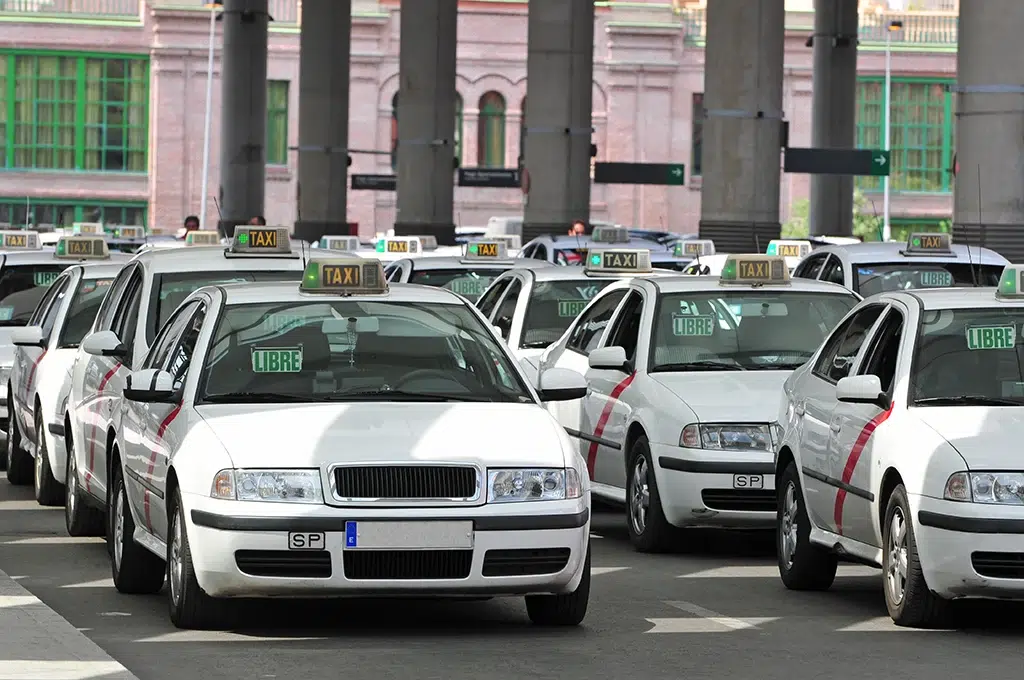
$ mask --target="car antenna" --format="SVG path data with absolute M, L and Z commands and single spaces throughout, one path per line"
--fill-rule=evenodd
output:
M 983 234 L 982 221 L 982 193 L 981 170 L 980 163 L 977 168 L 977 179 L 978 201 L 977 205 L 978 211 L 978 220 L 979 238 Z M 968 240 L 967 247 L 967 251 L 969 266 L 971 273 L 973 285 L 979 287 L 978 274 L 974 266 L 971 251 L 971 246 Z M 979 259 L 980 257 L 980 249 L 979 251 Z
M 879 216 L 878 212 L 877 207 L 873 199 L 871 199 L 870 202 L 874 216 L 878 232 L 880 242 L 884 242 L 884 223 L 883 219 Z
M 308 263 L 307 261 L 306 250 L 307 244 L 304 239 L 299 239 L 300 245 L 300 253 L 302 261 L 303 270 L 305 270 Z

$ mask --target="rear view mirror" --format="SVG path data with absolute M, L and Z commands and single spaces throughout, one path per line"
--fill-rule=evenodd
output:
M 168 372 L 155 369 L 144 369 L 132 373 L 128 376 L 124 392 L 125 398 L 137 402 L 160 403 L 173 403 L 175 395 L 173 376 Z
M 507 340 L 505 333 L 502 328 L 496 325 L 492 325 L 492 328 L 495 334 L 499 336 L 502 340 Z
M 627 373 L 633 372 L 627 357 L 624 348 L 619 346 L 610 346 L 596 349 L 591 352 L 588 358 L 588 364 L 590 368 L 601 370 L 612 370 Z
M 14 329 L 11 335 L 11 341 L 13 345 L 23 347 L 43 347 L 45 344 L 41 327 L 37 326 L 27 326 Z
M 356 319 L 354 324 L 348 319 L 336 319 L 338 318 L 325 319 L 322 324 L 322 332 L 326 335 L 335 335 L 346 334 L 351 332 L 362 333 L 378 333 L 380 328 L 379 319 L 376 317 L 362 317 Z
M 836 396 L 837 400 L 844 403 L 859 404 L 870 404 L 885 409 L 890 406 L 888 397 L 882 390 L 880 379 L 874 375 L 858 375 L 841 378 L 836 385 Z
M 87 336 L 81 344 L 81 348 L 87 353 L 94 356 L 103 357 L 113 357 L 121 359 L 127 356 L 127 349 L 113 331 L 106 330 L 93 333 Z
M 539 375 L 538 395 L 542 402 L 569 401 L 585 398 L 588 390 L 585 378 L 577 372 L 569 369 L 553 367 L 544 371 Z

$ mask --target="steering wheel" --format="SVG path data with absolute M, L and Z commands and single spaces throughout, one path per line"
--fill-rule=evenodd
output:
M 465 389 L 470 390 L 469 386 L 465 384 L 449 371 L 432 368 L 416 369 L 398 379 L 391 387 L 396 390 L 400 389 L 408 383 L 420 379 L 433 377 L 434 378 L 440 378 L 448 382 L 455 382 Z

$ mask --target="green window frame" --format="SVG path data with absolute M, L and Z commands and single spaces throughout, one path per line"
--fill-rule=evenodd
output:
M 0 50 L 0 169 L 144 173 L 148 172 L 149 94 L 150 61 L 148 55 L 12 50 Z
M 147 226 L 148 208 L 147 203 L 131 201 L 91 201 L 79 199 L 60 198 L 54 199 L 27 199 L 23 197 L 0 197 L 0 223 L 20 227 L 26 226 L 33 227 L 41 225 L 70 226 L 75 222 L 101 222 L 107 225 Z
M 266 163 L 270 165 L 287 165 L 288 161 L 289 105 L 289 96 L 290 82 L 285 80 L 269 80 L 267 84 L 267 126 Z
M 702 92 L 696 92 L 692 94 L 691 117 L 691 164 L 690 173 L 691 177 L 700 177 L 702 173 L 702 144 L 704 117 L 704 105 Z
M 890 187 L 892 192 L 915 193 L 948 193 L 952 191 L 952 174 L 950 170 L 955 144 L 954 96 L 950 87 L 956 82 L 951 79 L 897 77 L 891 81 L 891 164 Z M 859 79 L 857 95 L 857 147 L 863 149 L 884 150 L 884 122 L 887 103 L 884 78 L 868 77 Z M 883 177 L 857 177 L 857 184 L 863 191 L 872 192 L 883 191 Z
M 504 98 L 499 92 L 490 91 L 481 96 L 479 103 L 478 138 L 478 167 L 493 168 L 499 168 L 504 167 L 505 159 L 505 141 L 506 103 Z

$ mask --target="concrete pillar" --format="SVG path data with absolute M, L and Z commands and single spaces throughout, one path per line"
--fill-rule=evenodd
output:
M 589 221 L 590 212 L 593 68 L 594 36 L 594 2 L 590 0 L 545 0 L 529 2 L 527 77 L 528 85 L 524 164 L 528 174 L 529 188 L 525 210 L 523 233 L 524 241 L 541 234 L 565 234 L 574 220 Z
M 311 243 L 325 234 L 347 234 L 347 206 L 350 37 L 351 33 L 351 0 L 304 0 L 300 50 L 298 186 L 298 220 L 295 226 L 295 236 Z
M 812 128 L 812 146 L 816 148 L 853 149 L 856 145 L 857 40 L 859 26 L 858 0 L 815 0 L 813 53 Z M 853 207 L 854 177 L 850 175 L 812 175 L 810 179 L 810 233 L 815 235 L 851 236 L 853 229 Z
M 455 87 L 458 0 L 403 0 L 401 7 L 400 83 L 398 97 L 397 199 L 396 235 L 435 235 L 439 244 L 454 244 L 453 200 L 454 194 Z
M 232 235 L 236 224 L 245 224 L 253 217 L 264 213 L 265 191 L 265 158 L 267 95 L 268 0 L 225 0 L 223 14 L 222 89 L 220 156 L 220 182 L 219 199 L 221 214 L 219 229 L 226 235 Z
M 769 240 L 780 234 L 779 209 L 781 158 L 781 131 L 785 0 L 713 0 L 707 7 L 707 37 L 704 97 L 705 115 L 702 157 L 702 183 L 700 237 L 715 240 L 717 251 L 737 253 L 763 252 Z
M 1024 44 L 1020 36 L 1020 27 L 1024 25 L 1024 4 L 1018 0 L 990 0 L 983 3 L 973 3 L 960 15 L 956 113 L 956 158 L 959 168 L 954 189 L 954 242 L 981 244 L 994 249 L 1013 262 L 1024 261 L 1024 140 L 1024 88 L 1021 84 L 1021 74 L 1024 70 Z

